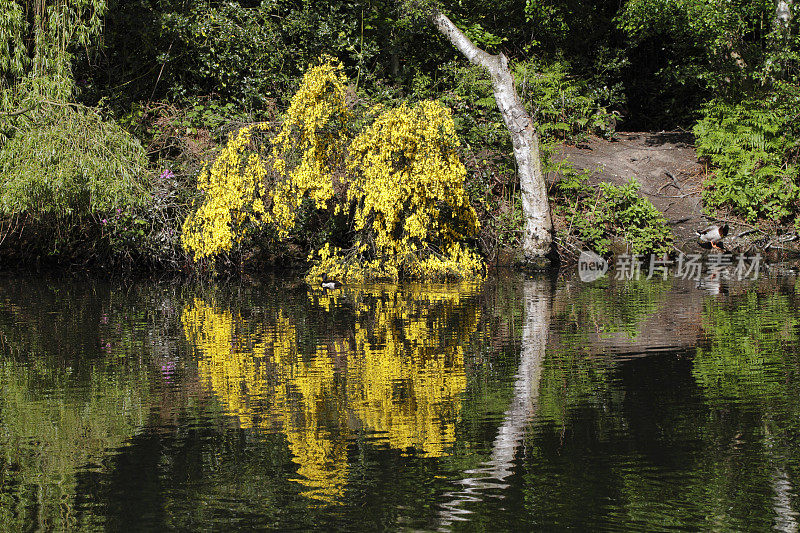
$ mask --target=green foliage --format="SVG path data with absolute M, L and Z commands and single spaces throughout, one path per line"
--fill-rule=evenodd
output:
M 615 237 L 622 240 L 629 251 L 634 254 L 654 253 L 661 254 L 670 252 L 673 237 L 663 216 L 650 201 L 638 194 L 639 184 L 632 178 L 627 184 L 618 186 L 604 182 L 595 189 L 586 183 L 587 173 L 577 173 L 568 168 L 562 170 L 562 178 L 555 184 L 554 215 L 561 218 L 566 229 L 558 236 L 566 242 L 576 237 L 583 245 L 601 255 L 609 255 Z
M 694 75 L 718 89 L 730 85 L 732 75 L 741 80 L 741 74 L 748 74 L 737 63 L 742 60 L 748 63 L 756 59 L 761 52 L 759 41 L 746 35 L 754 21 L 766 22 L 774 12 L 774 2 L 767 0 L 722 3 L 710 0 L 628 0 L 618 19 L 620 28 L 636 43 L 657 36 L 671 36 L 670 45 L 675 50 L 683 50 L 691 54 L 695 67 L 683 58 L 673 54 L 668 60 L 660 74 L 666 74 L 666 69 L 672 68 L 679 71 L 675 80 Z
M 105 223 L 115 213 L 132 209 L 143 209 L 150 199 L 144 183 L 146 157 L 141 144 L 116 124 L 105 121 L 92 109 L 63 102 L 42 101 L 39 108 L 31 111 L 31 119 L 22 124 L 0 151 L 0 220 L 9 226 L 12 237 L 4 243 L 6 253 L 30 253 L 36 256 L 73 254 L 77 248 L 105 247 L 103 236 L 106 232 Z
M 487 30 L 478 22 L 471 23 L 455 19 L 453 21 L 470 40 L 479 47 L 487 51 L 491 52 L 497 47 L 507 41 L 507 38 L 496 35 Z
M 671 233 L 662 214 L 657 210 L 649 200 L 638 194 L 639 184 L 632 178 L 626 185 L 618 186 L 607 183 L 599 184 L 604 197 L 604 208 L 611 214 L 610 219 L 622 232 L 622 236 L 630 247 L 632 253 L 668 253 L 672 239 Z
M 592 91 L 588 85 L 570 74 L 568 65 L 563 62 L 542 63 L 530 60 L 515 63 L 513 67 L 518 90 L 521 96 L 544 138 L 577 140 L 592 134 L 612 136 L 619 116 L 618 112 L 610 112 L 600 103 L 603 99 L 597 91 Z M 446 99 L 450 105 L 462 110 L 459 128 L 467 142 L 484 145 L 501 145 L 508 135 L 498 111 L 492 90 L 491 82 L 479 67 L 454 62 L 442 68 L 453 83 L 451 91 Z
M 414 28 L 400 27 L 392 4 L 377 5 L 368 1 L 342 2 L 305 2 L 286 0 L 208 2 L 204 0 L 131 0 L 119 3 L 109 14 L 105 36 L 109 59 L 93 64 L 89 61 L 81 67 L 88 82 L 84 92 L 93 102 L 105 97 L 114 108 L 126 113 L 131 104 L 154 99 L 177 103 L 199 97 L 209 97 L 223 104 L 234 103 L 241 111 L 256 112 L 267 106 L 272 99 L 287 102 L 304 70 L 322 54 L 331 54 L 341 59 L 360 83 L 366 78 L 374 80 L 373 74 L 388 64 L 387 57 L 403 48 L 403 42 L 419 32 Z M 383 56 L 379 62 L 375 59 L 380 52 Z
M 794 5 L 794 20 L 786 33 L 775 22 L 776 2 L 769 0 L 754 0 L 735 2 L 719 2 L 712 0 L 628 0 L 616 18 L 618 26 L 630 41 L 628 54 L 633 65 L 640 65 L 640 72 L 629 72 L 636 80 L 637 91 L 650 93 L 641 101 L 652 116 L 665 115 L 693 117 L 706 99 L 722 97 L 734 101 L 742 100 L 756 88 L 767 86 L 780 81 L 798 81 L 800 42 L 796 31 L 798 7 Z
M 703 119 L 694 128 L 698 155 L 706 158 L 715 166 L 715 173 L 703 195 L 706 204 L 712 208 L 729 207 L 736 213 L 752 221 L 762 216 L 775 221 L 783 221 L 796 213 L 800 197 L 798 157 L 800 152 L 800 129 L 797 125 L 797 105 L 781 105 L 769 98 L 751 98 L 736 104 L 714 101 L 705 106 Z
M 4 15 L 0 21 L 0 72 L 2 76 L 0 80 L 0 87 L 9 86 L 13 79 L 22 75 L 28 62 L 27 56 L 24 44 L 24 32 L 26 25 L 25 16 L 22 3 L 12 0 L 0 0 L 0 10 Z
M 145 155 L 141 144 L 115 124 L 104 121 L 92 110 L 65 103 L 46 104 L 38 116 L 35 126 L 19 130 L 0 152 L 0 178 L 2 185 L 0 196 L 0 215 L 11 216 L 26 214 L 33 217 L 99 216 L 122 206 L 142 205 L 146 198 L 141 180 L 146 163 Z
M 106 0 L 0 0 L 0 86 L 0 90 L 4 93 L 1 108 L 8 104 L 9 91 L 15 88 L 25 77 L 58 79 L 57 91 L 49 95 L 55 97 L 67 97 L 72 89 L 71 63 L 73 50 L 78 47 L 88 48 L 90 41 L 100 33 L 102 26 L 102 19 L 107 7 Z
M 515 63 L 514 70 L 515 78 L 523 99 L 528 105 L 534 119 L 539 125 L 540 132 L 545 138 L 550 137 L 565 139 L 587 136 L 587 134 L 612 135 L 619 115 L 615 112 L 609 112 L 601 105 L 597 94 L 589 91 L 587 86 L 569 74 L 567 65 L 562 62 L 540 65 L 533 61 Z
M 692 374 L 708 398 L 715 402 L 726 402 L 731 400 L 769 402 L 797 397 L 794 391 L 788 388 L 786 376 L 793 372 L 793 358 L 786 348 L 797 343 L 797 327 L 800 322 L 796 309 L 789 298 L 781 294 L 759 295 L 753 290 L 732 304 L 708 299 L 703 315 L 703 327 L 707 333 L 709 342 L 707 347 L 698 348 L 694 361 Z
M 209 8 L 205 3 L 194 3 L 187 12 L 168 12 L 161 19 L 162 30 L 175 44 L 172 52 L 160 58 L 161 63 L 170 65 L 169 91 L 172 97 L 183 99 L 199 94 L 216 94 L 224 100 L 249 108 L 263 107 L 269 98 L 278 95 L 289 83 L 284 63 L 288 62 L 288 50 L 284 47 L 279 25 L 270 18 L 272 14 L 265 3 L 261 8 L 247 8 L 235 2 L 226 2 Z

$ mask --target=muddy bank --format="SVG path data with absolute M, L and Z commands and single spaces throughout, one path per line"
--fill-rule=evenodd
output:
M 692 135 L 686 132 L 626 132 L 617 134 L 613 140 L 597 138 L 575 145 L 562 145 L 553 156 L 556 161 L 567 160 L 578 170 L 589 171 L 589 184 L 596 185 L 603 180 L 620 186 L 634 177 L 640 184 L 640 193 L 647 197 L 664 215 L 674 234 L 676 249 L 686 253 L 704 252 L 698 244 L 696 231 L 712 223 L 728 223 L 731 229 L 724 243 L 726 249 L 733 252 L 761 252 L 774 261 L 798 257 L 797 235 L 791 229 L 776 226 L 756 228 L 735 217 L 720 213 L 710 214 L 704 211 L 702 200 L 703 184 L 708 171 L 705 165 L 698 160 L 693 144 Z M 555 174 L 547 177 L 551 182 L 559 177 Z

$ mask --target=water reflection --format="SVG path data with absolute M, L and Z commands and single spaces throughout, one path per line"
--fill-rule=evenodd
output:
M 482 286 L 375 285 L 321 293 L 291 279 L 204 286 L 144 283 L 132 286 L 39 279 L 8 279 L 0 291 L 0 530 L 122 530 L 134 523 L 153 530 L 286 529 L 316 530 L 435 529 L 460 530 L 797 530 L 800 505 L 800 299 L 795 278 L 764 279 L 750 284 L 723 283 L 717 294 L 680 280 L 585 284 L 572 280 L 489 278 Z
M 62 303 L 46 285 L 5 285 L 0 292 L 0 529 L 6 531 L 99 529 L 103 522 L 98 516 L 82 513 L 78 499 L 81 472 L 101 471 L 109 450 L 118 450 L 145 425 L 149 400 L 149 376 L 146 368 L 134 361 L 122 358 L 111 361 L 94 356 L 105 327 L 96 301 L 84 298 Z M 74 287 L 64 284 L 63 291 L 70 295 Z
M 760 294 L 753 289 L 728 301 L 708 300 L 705 305 L 702 323 L 708 342 L 698 347 L 694 361 L 693 374 L 709 399 L 716 403 L 722 401 L 744 401 L 748 402 L 777 400 L 787 395 L 795 395 L 797 391 L 786 388 L 788 373 L 796 359 L 789 356 L 786 349 L 796 345 L 800 313 L 787 294 Z
M 432 286 L 408 285 L 402 288 L 384 285 L 309 294 L 314 304 L 328 312 L 346 307 L 352 315 L 352 327 L 323 338 L 311 345 L 300 345 L 296 320 L 281 311 L 245 317 L 210 301 L 195 299 L 185 310 L 181 318 L 188 341 L 199 350 L 199 376 L 237 419 L 240 427 L 284 432 L 298 467 L 298 481 L 307 487 L 304 495 L 330 504 L 342 496 L 348 477 L 347 442 L 359 435 L 366 435 L 372 441 L 424 457 L 441 457 L 452 447 L 461 408 L 460 397 L 466 386 L 463 345 L 475 328 L 480 312 L 474 303 L 475 285 Z
M 535 280 L 524 281 L 523 296 L 524 311 L 519 365 L 515 377 L 511 403 L 504 415 L 503 421 L 492 444 L 491 457 L 477 468 L 464 471 L 468 476 L 456 482 L 462 486 L 460 490 L 449 492 L 443 495 L 449 500 L 442 504 L 441 527 L 447 527 L 457 520 L 467 521 L 471 511 L 464 509 L 464 504 L 480 502 L 489 490 L 507 488 L 505 481 L 513 472 L 516 454 L 526 435 L 526 431 L 537 409 L 542 368 L 545 357 L 552 307 L 553 287 L 548 279 L 541 277 Z

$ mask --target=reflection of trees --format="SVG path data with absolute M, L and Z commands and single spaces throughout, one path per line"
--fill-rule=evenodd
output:
M 554 295 L 553 316 L 555 334 L 543 364 L 538 416 L 539 420 L 563 425 L 567 420 L 569 411 L 578 408 L 593 407 L 601 412 L 606 411 L 610 401 L 608 377 L 616 362 L 604 353 L 610 346 L 600 344 L 600 339 L 608 338 L 617 333 L 610 342 L 612 349 L 616 342 L 626 351 L 631 349 L 629 340 L 646 341 L 653 332 L 643 330 L 643 324 L 662 308 L 669 292 L 670 283 L 659 279 L 622 282 L 604 279 L 593 283 L 567 283 Z
M 310 348 L 299 345 L 298 323 L 282 311 L 261 316 L 246 317 L 199 298 L 186 308 L 182 319 L 186 335 L 200 352 L 199 373 L 230 413 L 236 416 L 240 426 L 285 433 L 308 497 L 333 503 L 342 493 L 348 476 L 347 441 L 363 426 L 393 448 L 433 457 L 444 455 L 455 440 L 455 426 L 460 414 L 460 395 L 466 385 L 462 346 L 476 326 L 479 310 L 469 296 L 473 286 L 419 286 L 411 285 L 400 288 L 393 286 L 375 286 L 356 291 L 312 294 L 312 299 L 321 309 L 334 309 L 346 300 L 354 311 L 354 328 L 345 334 L 334 335 Z
M 141 364 L 139 347 L 151 345 L 142 336 L 148 334 L 119 323 L 119 316 L 111 311 L 125 308 L 123 300 L 132 296 L 101 283 L 17 279 L 0 287 L 0 529 L 11 531 L 99 529 L 103 527 L 103 519 L 94 508 L 82 508 L 76 503 L 82 471 L 103 471 L 106 457 L 121 447 L 144 426 L 147 417 L 151 383 L 146 364 Z M 110 320 L 104 322 L 101 317 L 110 315 Z
M 725 409 L 740 405 L 758 409 L 762 428 L 753 438 L 762 442 L 760 463 L 763 469 L 764 481 L 772 490 L 772 509 L 775 514 L 773 528 L 782 531 L 798 531 L 798 513 L 792 500 L 794 489 L 788 473 L 789 468 L 798 466 L 789 458 L 796 455 L 797 447 L 795 436 L 800 428 L 797 416 L 800 412 L 797 384 L 797 329 L 800 324 L 800 313 L 789 296 L 778 293 L 763 296 L 752 290 L 741 297 L 727 302 L 709 300 L 704 311 L 703 326 L 708 339 L 707 346 L 698 348 L 693 363 L 693 376 L 714 407 Z
M 109 451 L 120 448 L 144 423 L 147 412 L 143 395 L 147 389 L 145 375 L 128 375 L 121 372 L 114 377 L 98 371 L 73 394 L 54 394 L 52 390 L 41 387 L 41 376 L 22 365 L 7 361 L 0 361 L 0 411 L 2 415 L 2 431 L 0 435 L 0 478 L 3 489 L 0 493 L 0 522 L 6 530 L 26 531 L 31 524 L 38 523 L 41 530 L 65 530 L 89 526 L 96 518 L 89 514 L 79 515 L 73 506 L 77 490 L 77 472 L 84 468 L 100 464 Z
M 518 446 L 510 476 L 499 482 L 505 472 L 493 467 L 494 452 L 483 465 L 470 470 L 460 489 L 448 494 L 441 520 L 446 524 L 468 511 L 472 529 L 529 529 L 556 530 L 572 527 L 583 530 L 707 529 L 712 530 L 797 530 L 800 405 L 798 394 L 797 331 L 799 313 L 794 299 L 774 294 L 749 296 L 730 300 L 706 298 L 706 313 L 702 320 L 707 338 L 695 358 L 695 346 L 681 339 L 653 353 L 626 351 L 624 358 L 617 357 L 612 343 L 591 346 L 589 342 L 610 323 L 646 333 L 634 321 L 665 312 L 655 308 L 659 301 L 682 304 L 675 292 L 662 299 L 659 287 L 647 288 L 641 282 L 638 303 L 618 312 L 602 303 L 603 293 L 581 285 L 566 288 L 594 294 L 555 294 L 548 354 L 541 363 L 538 386 L 528 390 L 536 396 L 535 429 L 527 431 L 524 448 Z M 612 286 L 605 297 L 612 301 L 622 293 Z M 503 502 L 493 497 L 506 482 L 512 486 L 502 492 Z M 524 493 L 524 503 L 514 499 L 519 487 Z M 628 343 L 616 336 L 614 342 Z
M 693 367 L 693 374 L 709 399 L 715 400 L 738 400 L 747 402 L 760 401 L 773 402 L 789 396 L 796 396 L 796 391 L 787 390 L 785 381 L 791 359 L 785 347 L 797 343 L 797 328 L 800 323 L 798 312 L 787 296 L 779 294 L 760 296 L 751 291 L 732 303 L 721 303 L 716 300 L 707 300 L 703 321 L 703 327 L 709 339 L 708 347 L 698 348 Z
M 621 332 L 633 339 L 642 334 L 640 328 L 643 321 L 660 308 L 671 286 L 670 281 L 640 279 L 629 281 L 613 281 L 605 278 L 593 283 L 573 283 L 568 285 L 557 300 L 555 307 L 556 318 L 560 324 L 559 331 L 568 328 L 583 329 L 588 333 L 593 329 L 596 333 L 605 334 Z

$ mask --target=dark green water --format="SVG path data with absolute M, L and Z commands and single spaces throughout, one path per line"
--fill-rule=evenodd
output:
M 666 531 L 798 531 L 800 468 L 800 286 L 793 277 L 764 277 L 757 282 L 700 287 L 677 280 L 617 283 L 495 277 L 479 285 L 374 285 L 321 293 L 293 279 L 275 278 L 210 286 L 150 282 L 125 285 L 96 281 L 6 276 L 0 280 L 0 529 L 10 531 L 91 530 L 269 530 Z

